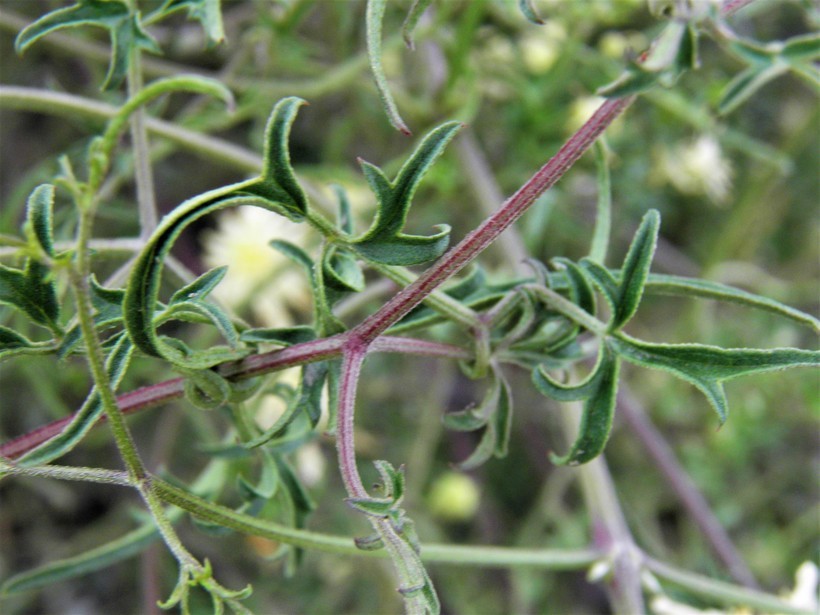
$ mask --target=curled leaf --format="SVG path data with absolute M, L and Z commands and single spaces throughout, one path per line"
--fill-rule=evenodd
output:
M 366 15 L 366 29 L 367 49 L 372 73 L 381 99 L 391 125 L 405 135 L 411 135 L 411 132 L 401 117 L 389 88 L 382 64 L 382 24 L 387 0 L 367 0 Z

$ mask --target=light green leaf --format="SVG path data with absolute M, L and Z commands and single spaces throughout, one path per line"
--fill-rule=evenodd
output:
M 763 372 L 781 370 L 793 367 L 820 366 L 820 352 L 793 348 L 755 349 L 742 348 L 730 349 L 698 344 L 658 344 L 645 342 L 620 333 L 608 339 L 608 344 L 624 359 L 639 366 L 666 371 L 696 386 L 707 398 L 717 413 L 722 424 L 728 416 L 728 407 L 722 383 L 733 378 Z
M 200 22 L 206 35 L 211 43 L 216 44 L 223 42 L 225 37 L 221 11 L 221 0 L 167 0 L 164 5 L 149 17 L 150 22 L 157 21 L 177 11 L 187 9 L 189 18 Z
M 723 115 L 729 114 L 751 97 L 755 92 L 770 81 L 783 74 L 788 70 L 788 65 L 784 63 L 774 63 L 766 65 L 753 65 L 735 76 L 725 88 L 718 104 L 718 114 Z
M 820 33 L 814 32 L 808 34 L 792 37 L 785 41 L 780 55 L 790 61 L 814 61 L 820 58 Z
M 679 276 L 649 273 L 645 287 L 645 293 L 682 296 L 694 296 L 721 301 L 737 303 L 776 314 L 800 324 L 811 327 L 815 332 L 820 332 L 820 320 L 806 313 L 769 298 L 716 282 Z
M 447 247 L 449 240 L 449 226 L 439 225 L 440 230 L 437 234 L 430 236 L 407 235 L 402 232 L 415 190 L 426 172 L 462 125 L 457 122 L 448 122 L 436 128 L 427 135 L 400 170 L 392 183 L 377 166 L 361 161 L 362 170 L 378 200 L 378 211 L 370 229 L 351 243 L 364 258 L 391 265 L 410 265 L 422 263 L 439 257 Z
M 367 0 L 366 13 L 366 30 L 367 50 L 372 73 L 381 99 L 391 125 L 405 135 L 410 135 L 411 132 L 401 117 L 389 88 L 382 64 L 382 26 L 386 4 L 386 0 Z
M 405 19 L 402 29 L 402 36 L 408 48 L 412 50 L 415 48 L 414 39 L 414 31 L 422 15 L 432 2 L 432 0 L 414 0 Z

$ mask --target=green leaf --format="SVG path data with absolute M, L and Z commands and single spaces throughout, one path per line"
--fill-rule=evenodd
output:
M 272 454 L 268 451 L 262 449 L 262 468 L 259 479 L 256 483 L 252 483 L 246 479 L 240 474 L 238 480 L 240 491 L 244 492 L 246 499 L 260 498 L 264 500 L 268 500 L 274 496 L 280 484 L 279 470 Z
M 698 344 L 658 344 L 645 342 L 620 333 L 608 340 L 609 345 L 624 359 L 639 366 L 666 371 L 696 386 L 707 398 L 717 413 L 722 424 L 728 416 L 728 407 L 722 383 L 733 378 L 758 373 L 795 367 L 820 366 L 820 352 L 793 348 L 755 349 L 742 348 L 730 349 Z
M 122 82 L 127 72 L 130 54 L 142 49 L 155 53 L 161 53 L 157 43 L 142 27 L 138 12 L 132 12 L 127 3 L 120 0 L 80 0 L 77 4 L 50 12 L 25 28 L 19 33 L 15 42 L 15 48 L 18 53 L 22 53 L 31 45 L 46 34 L 60 29 L 86 25 L 102 27 L 108 30 L 111 41 L 112 53 L 108 71 L 103 86 L 104 90 L 117 88 Z
M 316 339 L 316 332 L 311 326 L 297 326 L 281 328 L 267 328 L 249 329 L 240 333 L 240 340 L 244 342 L 255 343 L 271 343 L 286 346 L 307 342 Z
M 596 164 L 597 170 L 596 178 L 598 194 L 595 225 L 589 254 L 589 258 L 603 265 L 605 261 L 608 250 L 611 232 L 611 225 L 612 195 L 610 174 L 607 156 L 607 148 L 604 140 L 601 136 L 595 143 Z
M 60 433 L 29 452 L 18 460 L 18 464 L 24 466 L 32 466 L 41 465 L 54 460 L 73 449 L 83 438 L 97 422 L 102 415 L 104 410 L 99 394 L 94 386 L 81 407 Z M 112 389 L 116 390 L 123 378 L 129 366 L 133 350 L 133 346 L 127 336 L 120 334 L 117 339 L 106 360 L 106 369 Z
M 50 257 L 54 257 L 53 217 L 54 185 L 43 184 L 33 190 L 27 201 L 27 219 L 26 224 L 27 232 L 30 233 L 44 253 Z
M 518 0 L 518 5 L 519 9 L 527 20 L 536 25 L 542 25 L 545 23 L 536 10 L 533 0 Z
M 660 274 L 649 274 L 644 292 L 654 294 L 684 296 L 694 296 L 721 301 L 737 303 L 772 313 L 791 320 L 799 324 L 810 327 L 816 332 L 820 332 L 820 321 L 811 315 L 772 299 L 716 282 L 679 276 Z
M 49 269 L 40 263 L 31 259 L 26 259 L 25 271 L 0 265 L 0 303 L 5 303 L 13 306 L 20 310 L 33 322 L 46 327 L 55 332 L 60 331 L 60 327 L 58 323 L 59 311 L 56 289 Z
M 598 362 L 592 374 L 585 381 L 574 387 L 569 387 L 555 383 L 540 368 L 534 372 L 533 377 L 537 388 L 546 395 L 560 400 L 585 399 L 579 433 L 569 452 L 563 456 L 551 455 L 552 462 L 559 465 L 577 465 L 588 462 L 598 456 L 603 450 L 611 432 L 619 375 L 619 362 L 615 354 L 604 344 L 601 349 Z
M 432 0 L 414 0 L 409 10 L 402 27 L 402 36 L 408 48 L 412 50 L 415 48 L 414 39 L 414 31 L 422 15 L 432 2 Z
M 742 104 L 764 85 L 787 71 L 788 65 L 780 63 L 765 65 L 753 65 L 735 76 L 725 88 L 718 104 L 718 111 L 719 115 L 725 115 L 733 111 Z
M 657 73 L 641 70 L 640 65 L 633 65 L 628 67 L 616 80 L 608 84 L 597 89 L 595 94 L 607 98 L 617 98 L 639 93 L 647 90 L 653 87 L 659 80 L 661 75 Z
M 569 287 L 571 301 L 589 314 L 594 315 L 596 307 L 594 292 L 587 279 L 580 267 L 568 259 L 557 257 L 552 262 L 561 265 L 566 273 L 566 277 Z
M 11 329 L 0 325 L 0 361 L 10 358 L 17 355 L 26 353 L 31 350 L 37 348 L 37 345 L 22 335 Z
M 615 314 L 611 317 L 610 330 L 618 330 L 631 319 L 638 307 L 649 271 L 656 246 L 660 219 L 659 213 L 655 210 L 650 210 L 644 217 L 633 239 L 624 262 L 619 279 L 619 294 Z
M 148 355 L 162 357 L 180 368 L 191 369 L 209 368 L 223 361 L 239 359 L 248 353 L 244 348 L 231 351 L 186 351 L 184 347 L 160 337 L 156 332 L 155 314 L 164 260 L 178 237 L 186 227 L 201 217 L 229 206 L 254 205 L 282 215 L 294 220 L 301 220 L 307 212 L 307 200 L 296 180 L 290 164 L 287 148 L 287 138 L 298 107 L 304 102 L 299 99 L 287 97 L 275 106 L 268 123 L 264 169 L 260 177 L 207 192 L 184 202 L 164 218 L 136 259 L 127 288 L 124 302 L 125 326 L 136 347 Z M 215 317 L 219 315 L 209 308 L 201 308 Z
M 612 313 L 608 327 L 608 331 L 616 331 L 622 328 L 634 315 L 638 308 L 649 272 L 657 241 L 660 218 L 657 210 L 650 210 L 644 217 L 632 241 L 617 280 L 608 270 L 596 262 L 585 258 L 581 262 L 581 266 L 601 291 L 611 308 Z
M 187 9 L 189 18 L 200 22 L 206 35 L 211 43 L 216 44 L 223 42 L 225 37 L 221 11 L 221 0 L 167 0 L 164 5 L 150 16 L 150 21 L 156 21 L 180 10 Z
M 367 50 L 372 73 L 381 99 L 391 125 L 405 135 L 412 134 L 401 117 L 389 88 L 382 64 L 382 24 L 387 0 L 367 0 L 366 13 L 366 30 Z
M 323 258 L 324 279 L 327 286 L 340 291 L 351 292 L 358 292 L 364 289 L 365 283 L 364 273 L 359 265 L 355 254 L 348 249 L 340 246 L 330 245 L 326 251 Z
M 448 122 L 430 132 L 406 162 L 392 183 L 379 168 L 360 160 L 364 175 L 377 198 L 378 210 L 371 228 L 352 242 L 358 252 L 368 259 L 391 265 L 410 265 L 423 263 L 441 256 L 448 245 L 450 228 L 445 225 L 439 225 L 440 231 L 432 236 L 407 235 L 402 232 L 415 190 L 426 172 L 462 125 L 457 122 Z
M 195 301 L 204 299 L 219 283 L 224 277 L 228 270 L 228 266 L 224 266 L 214 268 L 203 274 L 186 286 L 178 290 L 170 299 L 169 304 L 170 305 L 186 301 Z
M 464 460 L 456 464 L 460 470 L 469 470 L 477 468 L 492 457 L 501 458 L 506 457 L 511 429 L 512 411 L 512 394 L 508 383 L 500 372 L 493 372 L 493 381 L 480 407 L 480 412 L 472 417 L 464 416 L 461 420 L 451 415 L 445 415 L 445 421 L 448 427 L 462 430 L 470 426 L 468 421 L 472 418 L 479 427 L 483 424 L 485 428 L 479 443 L 472 453 Z M 483 418 L 483 422 L 474 420 L 480 417 Z
M 820 58 L 820 33 L 815 32 L 807 34 L 793 37 L 786 40 L 784 44 L 780 55 L 790 61 L 814 61 Z

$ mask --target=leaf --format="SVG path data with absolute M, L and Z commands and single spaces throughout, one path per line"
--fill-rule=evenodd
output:
M 639 366 L 666 371 L 696 386 L 706 397 L 717 413 L 722 425 L 728 416 L 728 407 L 722 383 L 733 378 L 747 375 L 796 367 L 820 365 L 820 352 L 793 348 L 759 349 L 740 348 L 730 349 L 698 344 L 658 344 L 645 342 L 620 333 L 608 340 L 609 345 L 624 359 Z
M 365 283 L 364 274 L 353 252 L 340 246 L 330 245 L 327 249 L 323 258 L 324 279 L 327 285 L 334 289 L 347 292 L 358 292 L 364 289 Z
M 624 262 L 619 279 L 620 290 L 615 313 L 610 324 L 611 331 L 619 329 L 628 322 L 637 310 L 649 271 L 656 246 L 660 219 L 659 213 L 655 210 L 649 210 L 643 219 L 633 239 Z
M 790 61 L 814 61 L 820 58 L 820 33 L 816 32 L 797 36 L 787 39 L 784 43 L 780 55 Z
M 772 313 L 812 328 L 816 332 L 820 332 L 820 320 L 806 313 L 769 298 L 716 282 L 693 278 L 662 274 L 649 274 L 645 288 L 645 292 L 653 294 L 699 297 L 721 301 L 737 303 Z
M 784 73 L 789 67 L 785 64 L 776 63 L 767 65 L 753 65 L 735 76 L 725 88 L 718 104 L 718 114 L 723 115 L 729 114 L 751 97 L 754 93 L 767 83 Z
M 140 48 L 157 54 L 161 51 L 156 42 L 142 27 L 138 12 L 132 12 L 127 3 L 120 0 L 80 0 L 77 4 L 50 12 L 28 26 L 19 33 L 15 42 L 15 50 L 21 54 L 31 45 L 46 34 L 63 28 L 87 25 L 102 27 L 108 30 L 111 41 L 112 53 L 107 74 L 102 89 L 107 90 L 117 88 L 125 78 L 130 55 Z
M 540 392 L 550 397 L 563 401 L 584 399 L 583 413 L 578 435 L 569 452 L 563 456 L 551 455 L 551 460 L 558 465 L 577 465 L 588 462 L 598 456 L 603 450 L 611 432 L 619 375 L 619 362 L 616 356 L 604 342 L 601 348 L 597 364 L 590 376 L 580 384 L 573 386 L 560 385 L 547 376 L 541 367 L 533 372 L 533 380 Z
M 574 263 L 568 259 L 557 257 L 552 262 L 561 265 L 565 271 L 569 289 L 571 301 L 589 314 L 594 315 L 596 307 L 595 302 L 595 295 L 583 271 Z
M 298 107 L 304 102 L 296 98 L 285 98 L 275 106 L 267 125 L 265 161 L 262 175 L 258 178 L 241 182 L 207 192 L 184 202 L 165 217 L 149 239 L 136 260 L 128 283 L 124 302 L 125 326 L 136 347 L 148 355 L 162 357 L 180 368 L 191 369 L 209 368 L 221 362 L 242 358 L 248 352 L 243 349 L 216 352 L 212 349 L 201 351 L 189 351 L 178 343 L 168 342 L 169 338 L 160 338 L 156 330 L 155 315 L 164 260 L 178 237 L 186 227 L 201 217 L 229 206 L 254 205 L 285 216 L 293 220 L 301 220 L 307 212 L 307 200 L 296 180 L 290 164 L 287 148 L 287 138 Z M 217 313 L 211 310 L 211 317 L 217 317 Z M 215 278 L 206 278 L 209 284 Z
M 99 394 L 94 386 L 81 407 L 59 434 L 51 438 L 19 459 L 17 463 L 22 466 L 35 466 L 50 462 L 70 451 L 77 445 L 96 423 L 103 414 L 104 409 Z M 116 343 L 109 353 L 106 362 L 106 369 L 112 389 L 116 391 L 124 376 L 129 366 L 133 350 L 133 346 L 127 336 L 120 334 L 117 339 Z
M 581 266 L 599 288 L 612 309 L 612 313 L 608 327 L 608 331 L 616 331 L 622 328 L 634 315 L 638 308 L 649 272 L 656 245 L 660 218 L 657 210 L 650 210 L 644 217 L 633 239 L 617 280 L 609 271 L 596 262 L 585 258 L 581 260 Z
M 438 233 L 431 236 L 407 235 L 401 232 L 405 224 L 412 198 L 421 179 L 462 125 L 457 122 L 448 122 L 436 128 L 427 135 L 403 166 L 393 181 L 389 180 L 379 168 L 364 161 L 360 161 L 364 175 L 377 198 L 378 212 L 370 229 L 351 243 L 367 259 L 390 265 L 410 265 L 423 263 L 441 256 L 449 243 L 449 226 L 441 225 Z
M 228 270 L 228 266 L 224 266 L 214 268 L 203 274 L 189 284 L 177 291 L 170 299 L 169 305 L 187 301 L 203 300 L 219 283 L 224 277 Z
M 211 43 L 217 44 L 224 41 L 225 36 L 221 12 L 221 0 L 167 0 L 163 6 L 150 16 L 150 20 L 161 19 L 180 10 L 187 9 L 189 18 L 200 22 L 206 35 Z
M 0 361 L 10 358 L 19 354 L 25 353 L 38 347 L 34 343 L 15 331 L 4 326 L 0 325 Z
M 467 459 L 456 464 L 460 470 L 469 470 L 477 468 L 492 457 L 503 458 L 507 453 L 511 427 L 512 413 L 512 395 L 509 385 L 502 374 L 495 372 L 488 402 L 495 402 L 495 407 L 485 409 L 489 414 L 485 420 L 485 428 L 478 445 Z
M 61 331 L 58 323 L 59 313 L 59 307 L 55 285 L 48 268 L 38 262 L 31 259 L 26 259 L 25 270 L 10 268 L 0 264 L 0 303 L 5 303 L 13 306 L 20 310 L 34 323 L 47 327 L 53 331 Z
M 244 342 L 255 343 L 271 343 L 286 346 L 307 342 L 316 339 L 316 332 L 312 327 L 302 325 L 298 326 L 279 328 L 265 328 L 251 329 L 244 331 L 240 334 L 240 340 Z
M 542 25 L 545 23 L 536 10 L 533 0 L 518 0 L 519 9 L 527 20 L 536 25 Z
M 43 184 L 33 190 L 27 201 L 27 219 L 26 224 L 27 232 L 31 233 L 44 254 L 50 257 L 54 257 L 53 217 L 54 185 Z
M 422 15 L 432 2 L 432 0 L 414 0 L 409 10 L 402 27 L 402 35 L 406 45 L 411 50 L 415 49 L 414 38 L 414 31 Z
M 262 449 L 262 468 L 258 482 L 252 484 L 240 474 L 238 477 L 238 482 L 241 492 L 244 492 L 246 499 L 250 500 L 256 498 L 267 500 L 271 498 L 275 495 L 280 484 L 279 470 L 272 454 L 268 451 Z
M 382 64 L 382 24 L 387 0 L 367 0 L 366 13 L 366 29 L 367 51 L 372 73 L 381 99 L 391 125 L 405 135 L 412 134 L 401 117 L 389 88 Z

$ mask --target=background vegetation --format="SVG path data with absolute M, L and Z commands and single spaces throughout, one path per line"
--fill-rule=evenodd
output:
M 386 119 L 366 58 L 363 2 L 223 1 L 225 42 L 210 46 L 200 25 L 180 14 L 149 28 L 164 54 L 143 54 L 144 79 L 193 72 L 217 78 L 237 97 L 232 114 L 218 101 L 195 95 L 175 95 L 151 104 L 148 114 L 239 145 L 247 161 L 151 137 L 157 209 L 165 213 L 192 195 L 248 177 L 273 103 L 287 95 L 307 99 L 291 132 L 291 160 L 317 203 L 332 215 L 332 181 L 347 189 L 359 229 L 365 228 L 376 207 L 355 159 L 371 160 L 394 174 L 420 136 L 447 119 L 467 124 L 419 188 L 407 229 L 421 233 L 444 221 L 459 239 L 518 187 L 581 125 L 597 104 L 594 91 L 620 75 L 626 55 L 642 52 L 663 26 L 641 0 L 575 0 L 536 3 L 547 24 L 527 22 L 514 2 L 439 1 L 419 25 L 415 51 L 406 50 L 399 34 L 408 3 L 389 3 L 385 16 L 383 64 L 412 140 L 395 131 Z M 726 115 L 716 113 L 725 88 L 745 64 L 708 38 L 703 38 L 700 70 L 685 73 L 673 88 L 653 88 L 608 130 L 613 206 L 612 262 L 620 262 L 645 211 L 656 208 L 664 219 L 652 271 L 701 277 L 744 288 L 817 314 L 818 91 L 797 75 L 782 75 Z M 733 413 L 722 428 L 698 390 L 663 373 L 624 366 L 626 382 L 605 456 L 628 524 L 641 550 L 680 568 L 777 592 L 793 586 L 797 567 L 818 557 L 818 379 L 809 369 L 756 376 L 726 386 Z M 453 469 L 478 443 L 475 434 L 443 430 L 441 415 L 480 401 L 487 385 L 470 379 L 451 360 L 384 355 L 366 364 L 366 385 L 358 391 L 357 442 L 360 459 L 406 463 L 408 488 L 404 503 L 424 543 L 482 544 L 584 550 L 595 530 L 576 469 L 551 465 L 547 453 L 567 450 L 557 404 L 534 392 L 527 371 L 508 370 L 516 402 L 509 454 L 468 472 Z M 402 609 L 389 562 L 306 551 L 295 571 L 271 541 L 205 528 L 186 520 L 177 525 L 184 544 L 211 563 L 227 587 L 255 586 L 246 606 L 257 613 L 383 613 Z M 305 324 L 311 316 L 308 285 L 265 242 L 280 237 L 313 249 L 318 241 L 268 216 L 228 211 L 198 221 L 173 248 L 167 291 L 216 265 L 231 266 L 217 298 L 257 327 Z M 3 481 L 0 503 L 0 579 L 84 551 L 131 530 L 146 515 L 132 491 L 112 486 L 23 478 Z M 47 0 L 1 0 L 0 10 L 0 84 L 54 90 L 121 106 L 123 90 L 99 91 L 108 69 L 108 35 L 96 27 L 54 32 L 17 57 L 13 41 L 23 26 L 64 3 Z M 447 613 L 605 613 L 609 608 L 605 590 L 586 579 L 587 569 L 485 568 L 432 563 L 428 567 Z M 104 124 L 95 113 L 53 113 L 12 103 L 7 90 L 0 97 L 0 234 L 17 235 L 31 189 L 56 175 L 59 155 L 79 159 Z M 517 223 L 517 233 L 488 250 L 480 260 L 491 280 L 500 282 L 522 274 L 519 256 L 580 258 L 588 251 L 598 198 L 594 155 L 586 156 Z M 4 598 L 4 612 L 153 612 L 175 585 L 174 559 L 159 542 L 98 572 Z M 771 314 L 729 304 L 649 295 L 629 331 L 646 340 L 760 347 L 816 347 L 812 332 Z M 92 384 L 83 358 L 41 356 L 0 364 L 0 440 L 4 441 L 78 409 Z M 211 458 L 202 445 L 218 442 L 230 424 L 225 412 L 204 412 L 178 399 L 128 420 L 150 470 L 192 481 Z M 364 535 L 366 524 L 346 506 L 331 437 L 317 437 L 291 454 L 291 463 L 315 504 L 307 527 L 344 536 Z M 756 1 L 731 19 L 736 32 L 767 42 L 816 31 L 820 15 L 811 2 Z M 667 444 L 735 545 L 721 559 L 646 448 L 659 438 Z M 96 238 L 137 237 L 131 148 L 119 148 L 94 229 Z M 101 427 L 60 463 L 121 469 L 109 432 Z M 368 270 L 366 299 L 348 305 L 342 319 L 355 325 L 395 291 Z M 125 391 L 173 377 L 163 362 L 137 357 L 119 389 Z M 117 278 L 131 248 L 99 249 L 93 267 L 99 281 Z M 58 243 L 72 238 L 76 216 L 58 191 L 54 224 Z M 258 421 L 269 425 L 280 410 L 276 396 L 263 394 L 249 402 Z M 713 602 L 667 586 L 664 597 L 706 608 Z M 203 348 L 216 336 L 199 326 L 175 331 Z M 24 319 L 0 306 L 0 323 L 25 330 Z M 194 613 L 211 609 L 205 593 L 192 595 Z M 459 340 L 459 333 L 445 326 L 433 332 L 437 339 Z M 638 435 L 642 415 L 659 433 Z M 139 0 L 144 15 L 162 3 Z M 230 474 L 251 469 L 237 462 Z M 674 612 L 662 600 L 655 611 Z

